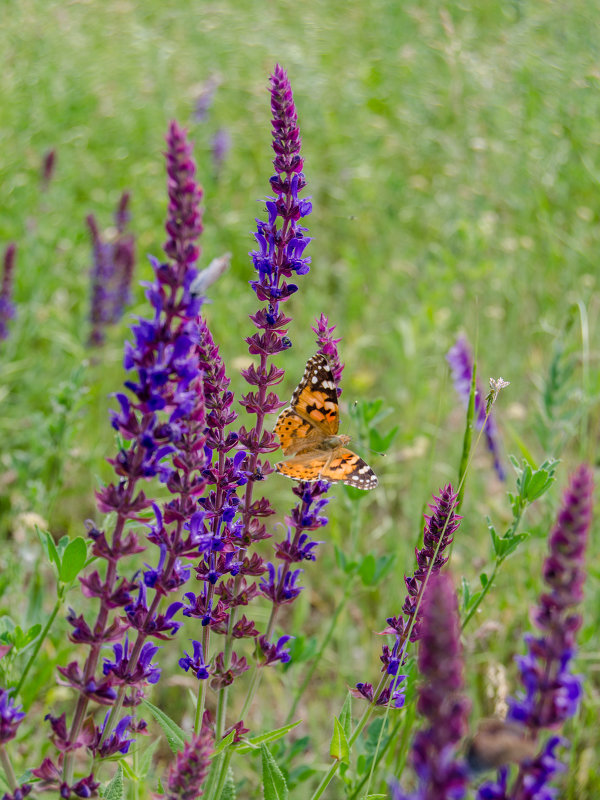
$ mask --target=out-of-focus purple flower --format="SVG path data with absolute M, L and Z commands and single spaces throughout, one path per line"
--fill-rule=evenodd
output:
M 0 339 L 5 339 L 8 335 L 8 321 L 15 317 L 15 308 L 12 301 L 14 268 L 16 259 L 16 244 L 13 242 L 6 247 L 4 254 L 2 280 L 0 288 Z
M 33 769 L 31 774 L 40 779 L 41 787 L 46 790 L 58 790 L 61 800 L 69 800 L 72 794 L 81 798 L 88 798 L 97 796 L 97 789 L 101 786 L 99 782 L 95 780 L 93 773 L 91 773 L 70 786 L 66 781 L 61 781 L 61 772 L 50 758 L 45 758 L 39 768 Z
M 549 537 L 549 551 L 541 571 L 548 590 L 541 595 L 538 606 L 532 611 L 532 620 L 542 635 L 525 637 L 527 654 L 516 658 L 525 692 L 515 699 L 510 699 L 508 718 L 527 727 L 532 737 L 536 737 L 545 729 L 556 730 L 577 711 L 582 695 L 581 679 L 571 673 L 570 668 L 576 645 L 576 634 L 583 618 L 575 610 L 583 598 L 583 586 L 585 578 L 585 556 L 593 508 L 593 476 L 590 468 L 583 463 L 572 475 L 554 526 Z M 555 797 L 555 791 L 546 785 L 562 767 L 554 752 L 562 740 L 552 736 L 536 759 L 524 761 L 508 796 L 513 800 L 535 800 Z M 496 797 L 492 792 L 501 790 L 500 778 L 495 782 L 485 783 L 480 792 L 481 800 Z
M 215 93 L 221 82 L 219 78 L 215 75 L 211 75 L 205 81 L 196 100 L 194 118 L 198 122 L 204 122 L 208 119 L 208 114 L 213 102 Z
M 208 772 L 214 747 L 214 737 L 205 718 L 200 735 L 192 737 L 191 741 L 185 743 L 183 750 L 178 753 L 166 779 L 165 792 L 165 800 L 194 800 L 203 795 L 202 785 Z
M 581 615 L 573 610 L 583 600 L 583 585 L 585 578 L 585 555 L 593 505 L 593 476 L 587 465 L 582 465 L 572 476 L 554 527 L 549 538 L 549 553 L 543 565 L 543 577 L 548 589 L 540 598 L 539 606 L 533 611 L 533 621 L 543 634 L 538 638 L 529 635 L 526 639 L 528 654 L 517 660 L 526 692 L 524 696 L 510 703 L 509 717 L 524 724 L 533 730 L 541 728 L 557 728 L 576 711 L 581 695 L 580 679 L 571 674 L 569 667 L 574 654 L 576 633 L 581 624 Z
M 130 293 L 135 261 L 135 238 L 125 230 L 130 218 L 128 209 L 130 197 L 129 192 L 124 192 L 119 201 L 115 214 L 116 232 L 110 237 L 101 235 L 94 216 L 90 214 L 87 218 L 93 245 L 93 263 L 91 273 L 91 322 L 90 345 L 100 345 L 104 342 L 106 326 L 117 323 L 123 315 L 125 307 L 131 300 Z
M 231 147 L 231 137 L 228 130 L 225 128 L 219 128 L 213 136 L 211 144 L 212 160 L 216 175 L 219 176 L 224 162 L 228 155 Z
M 56 164 L 56 150 L 53 148 L 45 153 L 42 161 L 41 178 L 42 190 L 46 191 L 54 175 Z
M 32 784 L 23 784 L 18 787 L 11 793 L 7 792 L 2 795 L 2 800 L 24 800 L 24 798 L 30 794 L 33 788 Z
M 179 666 L 186 671 L 186 672 L 191 669 L 199 680 L 207 679 L 210 674 L 209 668 L 207 666 L 204 661 L 204 655 L 202 645 L 199 641 L 192 640 L 193 648 L 193 658 L 184 650 L 184 657 L 179 659 Z
M 22 707 L 16 704 L 11 696 L 10 690 L 0 689 L 0 746 L 14 738 L 22 721 L 26 716 L 22 709 Z
M 466 337 L 460 336 L 456 343 L 448 352 L 446 358 L 450 367 L 455 388 L 465 407 L 468 408 L 473 372 L 473 356 Z M 488 449 L 492 455 L 494 470 L 500 480 L 505 480 L 506 476 L 501 460 L 499 435 L 494 417 L 490 411 L 486 424 L 486 406 L 485 395 L 482 391 L 480 383 L 476 379 L 475 412 L 475 424 L 477 429 L 481 430 L 485 424 L 484 433 Z
M 418 691 L 417 710 L 427 721 L 426 727 L 415 735 L 412 748 L 411 761 L 419 782 L 415 792 L 404 793 L 396 786 L 393 794 L 394 800 L 459 800 L 465 795 L 467 784 L 466 768 L 455 756 L 457 746 L 467 730 L 468 700 L 461 694 L 464 684 L 460 624 L 456 597 L 451 579 L 445 575 L 437 575 L 430 581 L 423 600 L 422 629 L 418 660 L 419 670 L 424 680 Z

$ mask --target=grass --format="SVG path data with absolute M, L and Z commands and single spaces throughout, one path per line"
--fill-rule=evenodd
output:
M 14 239 L 19 246 L 15 295 L 19 312 L 0 362 L 2 462 L 3 564 L 27 586 L 31 619 L 45 610 L 44 579 L 33 575 L 40 555 L 29 514 L 45 519 L 54 534 L 81 535 L 83 519 L 95 516 L 93 489 L 111 473 L 102 460 L 115 449 L 107 421 L 108 395 L 121 387 L 124 322 L 98 355 L 86 350 L 90 248 L 83 218 L 92 210 L 106 226 L 121 190 L 131 190 L 139 257 L 138 279 L 151 276 L 145 253 L 160 253 L 165 202 L 162 150 L 167 123 L 173 116 L 191 129 L 205 195 L 204 258 L 232 251 L 232 268 L 215 288 L 207 315 L 238 394 L 243 384 L 235 368 L 246 363 L 244 318 L 256 304 L 247 286 L 253 220 L 267 191 L 270 172 L 267 76 L 277 60 L 287 68 L 294 90 L 314 211 L 309 219 L 313 268 L 288 306 L 294 319 L 282 397 L 290 395 L 314 346 L 310 322 L 324 310 L 343 336 L 345 433 L 357 434 L 350 424 L 350 404 L 382 396 L 401 432 L 385 458 L 371 457 L 382 487 L 364 500 L 358 553 L 396 554 L 395 569 L 380 585 L 358 589 L 344 611 L 310 689 L 311 703 L 299 706 L 312 752 L 326 760 L 331 715 L 339 711 L 346 685 L 376 677 L 379 643 L 372 634 L 399 608 L 424 505 L 441 483 L 456 478 L 462 443 L 463 415 L 448 378 L 444 355 L 462 330 L 478 348 L 479 374 L 511 380 L 495 411 L 507 451 L 521 454 L 521 442 L 539 464 L 548 455 L 562 456 L 558 484 L 581 458 L 594 461 L 598 430 L 598 306 L 600 82 L 596 36 L 600 15 L 595 3 L 416 3 L 264 3 L 55 2 L 5 0 L 0 45 L 2 73 L 0 140 L 0 244 Z M 487 713 L 487 668 L 502 664 L 514 686 L 512 658 L 539 585 L 539 563 L 559 494 L 556 490 L 531 511 L 526 527 L 534 536 L 503 569 L 467 640 L 470 685 L 477 709 Z M 587 675 L 585 706 L 567 733 L 576 745 L 576 762 L 566 782 L 565 797 L 594 798 L 600 791 L 600 773 L 592 755 L 598 748 L 598 546 L 592 537 L 585 618 L 577 669 Z M 354 508 L 338 488 L 320 562 L 305 569 L 306 591 L 281 627 L 319 638 L 344 589 L 344 576 L 335 564 L 334 545 L 347 550 L 349 520 Z M 493 479 L 486 453 L 479 452 L 466 488 L 463 529 L 453 551 L 453 571 L 474 583 L 488 553 L 486 513 L 501 527 L 510 519 L 504 488 Z M 229 129 L 233 146 L 218 179 L 210 161 L 210 138 L 219 126 Z M 206 123 L 193 122 L 194 103 L 204 81 L 215 73 L 221 81 Z M 301 669 L 269 675 L 268 689 L 283 708 Z M 57 173 L 47 192 L 40 192 L 39 169 L 48 148 L 57 150 Z M 12 613 L 14 584 L 5 579 L 1 613 Z M 67 699 L 48 676 L 43 703 Z M 256 709 L 256 727 L 282 721 L 269 709 Z M 553 360 L 562 347 L 573 372 L 552 372 Z M 147 313 L 142 289 L 137 288 L 133 313 Z M 289 505 L 289 485 L 279 482 L 280 508 Z M 582 319 L 588 319 L 587 354 L 582 361 Z M 167 683 L 155 696 L 165 702 L 174 690 Z M 550 392 L 553 418 L 541 414 Z M 59 626 L 52 646 L 64 653 Z

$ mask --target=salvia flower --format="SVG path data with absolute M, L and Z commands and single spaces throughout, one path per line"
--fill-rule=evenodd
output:
M 26 716 L 21 706 L 17 705 L 11 695 L 10 690 L 0 689 L 0 746 L 14 738 L 21 723 Z
M 179 666 L 187 672 L 190 668 L 199 680 L 203 680 L 208 678 L 210 674 L 209 668 L 205 665 L 202 644 L 198 641 L 192 639 L 193 651 L 193 658 L 184 650 L 184 657 L 179 659 Z
M 424 680 L 418 690 L 417 710 L 426 719 L 426 727 L 415 735 L 412 748 L 411 762 L 419 781 L 415 792 L 405 794 L 397 786 L 392 796 L 397 800 L 459 800 L 465 795 L 467 783 L 466 768 L 455 756 L 460 740 L 466 734 L 469 703 L 462 694 L 464 685 L 462 651 L 460 640 L 460 624 L 456 597 L 451 579 L 446 575 L 437 575 L 429 583 L 423 600 L 422 630 L 418 658 L 419 671 Z
M 135 260 L 135 241 L 133 236 L 125 230 L 130 217 L 128 210 L 130 195 L 126 191 L 120 198 L 115 214 L 116 229 L 111 235 L 101 234 L 94 216 L 90 214 L 86 220 L 91 233 L 93 248 L 93 263 L 91 271 L 91 322 L 90 345 L 101 345 L 104 341 L 106 327 L 119 321 L 123 315 L 126 305 L 131 301 L 130 292 Z
M 462 335 L 448 352 L 446 358 L 450 367 L 455 388 L 466 409 L 469 402 L 473 372 L 473 356 L 467 339 Z M 475 405 L 475 424 L 477 429 L 481 430 L 485 424 L 484 433 L 488 449 L 492 455 L 494 469 L 500 480 L 505 480 L 505 471 L 501 460 L 499 435 L 493 414 L 489 413 L 486 424 L 486 397 L 477 378 L 476 384 Z
M 437 496 L 434 495 L 434 503 L 428 505 L 432 513 L 424 516 L 426 523 L 424 527 L 423 538 L 423 548 L 415 550 L 417 568 L 411 577 L 405 577 L 405 583 L 408 592 L 402 610 L 405 616 L 405 630 L 407 631 L 411 621 L 413 619 L 426 577 L 429 572 L 432 576 L 440 572 L 448 559 L 444 556 L 444 552 L 454 540 L 454 535 L 458 529 L 461 518 L 455 511 L 458 501 L 458 495 L 453 491 L 452 486 L 448 484 L 442 488 Z M 410 635 L 410 641 L 417 641 L 420 637 L 420 612 L 417 612 Z
M 4 253 L 3 264 L 2 281 L 0 287 L 0 339 L 5 339 L 8 335 L 8 321 L 15 317 L 15 308 L 12 301 L 14 272 L 16 257 L 16 243 L 10 243 L 6 248 Z
M 146 286 L 146 296 L 153 310 L 150 319 L 140 319 L 132 326 L 133 340 L 125 345 L 124 364 L 128 374 L 124 392 L 118 394 L 119 411 L 112 413 L 112 426 L 119 432 L 122 450 L 110 460 L 118 479 L 96 492 L 100 511 L 114 514 L 112 535 L 88 525 L 94 556 L 106 560 L 106 569 L 84 578 L 85 594 L 100 601 L 95 623 L 73 613 L 69 615 L 74 637 L 91 647 L 83 669 L 75 661 L 58 671 L 80 693 L 67 740 L 78 743 L 89 700 L 113 707 L 100 737 L 109 742 L 113 726 L 118 725 L 121 706 L 135 706 L 143 700 L 145 684 L 158 681 L 161 670 L 151 661 L 158 648 L 147 637 L 164 638 L 172 636 L 180 625 L 172 618 L 184 604 L 172 602 L 163 614 L 158 608 L 165 594 L 177 590 L 190 573 L 181 560 L 197 556 L 202 540 L 197 497 L 204 492 L 205 437 L 205 414 L 201 367 L 195 346 L 199 338 L 197 317 L 202 301 L 189 290 L 198 272 L 194 265 L 199 253 L 196 240 L 202 228 L 199 204 L 203 192 L 194 180 L 195 169 L 185 131 L 172 122 L 167 139 L 167 166 L 169 201 L 167 223 L 166 263 L 151 258 L 155 280 Z M 149 525 L 149 541 L 159 547 L 158 565 L 149 567 L 140 581 L 128 581 L 122 577 L 121 559 L 142 551 L 137 534 L 128 529 L 130 522 L 148 522 L 144 512 L 152 505 L 156 521 Z M 139 489 L 139 482 L 154 478 L 162 482 L 170 496 L 159 507 Z M 103 682 L 95 675 L 102 645 L 113 641 L 114 658 L 103 660 Z M 127 201 L 123 198 L 117 210 L 117 228 L 122 231 L 128 219 Z M 70 786 L 74 764 L 71 751 L 64 758 L 63 781 Z M 122 639 L 128 627 L 136 631 L 135 639 Z M 124 608 L 124 615 L 112 614 L 115 608 Z M 146 600 L 146 590 L 154 592 L 151 600 Z
M 178 753 L 173 764 L 170 769 L 165 784 L 165 800 L 194 800 L 203 795 L 202 785 L 208 773 L 214 748 L 214 736 L 207 722 L 207 716 L 205 716 L 200 734 L 193 736 L 191 741 L 185 743 L 183 750 Z
M 214 95 L 220 84 L 220 79 L 215 75 L 210 75 L 204 82 L 196 101 L 194 117 L 197 122 L 205 122 L 207 118 L 214 99 Z
M 242 548 L 235 559 L 242 565 L 237 576 L 221 583 L 217 588 L 222 601 L 237 607 L 258 591 L 254 583 L 245 591 L 246 575 L 260 575 L 264 568 L 247 556 L 247 550 L 252 544 L 269 536 L 263 520 L 275 512 L 267 497 L 253 498 L 254 483 L 262 482 L 273 470 L 265 455 L 279 448 L 278 442 L 266 423 L 267 417 L 280 409 L 283 405 L 273 388 L 281 382 L 285 371 L 268 362 L 275 356 L 292 346 L 287 334 L 287 325 L 292 320 L 282 312 L 281 306 L 299 287 L 289 279 L 309 272 L 309 259 L 303 254 L 310 240 L 301 222 L 311 211 L 311 202 L 300 196 L 306 184 L 302 171 L 303 164 L 300 154 L 301 143 L 291 88 L 285 72 L 278 64 L 270 78 L 274 160 L 275 174 L 270 178 L 271 194 L 265 201 L 267 220 L 257 219 L 256 249 L 250 253 L 256 274 L 250 284 L 262 306 L 250 317 L 257 331 L 246 339 L 250 354 L 259 361 L 241 372 L 252 389 L 239 401 L 248 413 L 256 417 L 253 426 L 241 426 L 238 432 L 239 446 L 247 455 L 242 465 L 248 481 L 239 510 L 239 543 Z M 237 623 L 237 613 L 234 607 L 230 613 L 227 631 L 230 643 Z M 231 664 L 224 664 L 219 672 L 227 676 L 231 670 Z M 280 579 L 288 581 L 287 590 L 293 593 L 295 589 L 286 578 L 284 568 Z M 225 679 L 215 678 L 211 685 L 227 686 Z
M 540 632 L 538 636 L 525 636 L 527 654 L 516 658 L 524 690 L 517 698 L 509 700 L 508 718 L 525 726 L 535 739 L 545 728 L 554 731 L 576 713 L 582 694 L 581 679 L 571 673 L 571 663 L 575 653 L 576 635 L 583 617 L 575 610 L 582 600 L 585 575 L 585 557 L 593 506 L 593 476 L 590 468 L 583 463 L 572 475 L 554 526 L 549 537 L 549 551 L 543 566 L 542 573 L 546 588 L 532 614 L 532 620 Z M 522 764 L 514 785 L 508 794 L 511 800 L 535 800 L 556 796 L 547 783 L 562 768 L 554 753 L 561 740 L 552 736 L 536 759 L 527 761 Z M 480 790 L 480 798 L 492 797 L 502 784 L 500 776 L 497 782 L 485 784 Z

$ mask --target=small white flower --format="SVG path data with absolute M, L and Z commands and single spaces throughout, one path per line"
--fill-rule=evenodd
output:
M 496 379 L 492 378 L 489 378 L 490 390 L 496 394 L 502 389 L 510 385 L 510 381 L 506 381 L 501 377 Z

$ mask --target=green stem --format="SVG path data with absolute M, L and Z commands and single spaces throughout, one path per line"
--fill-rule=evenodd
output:
M 397 735 L 404 721 L 399 720 L 391 731 L 383 748 L 376 753 L 373 762 L 375 766 L 379 766 L 380 762 L 386 754 L 392 742 L 396 740 Z M 370 783 L 371 775 L 371 771 L 369 775 L 365 775 L 349 797 L 348 800 L 357 800 L 362 788 L 369 779 Z M 383 732 L 385 724 L 381 727 Z M 368 795 L 368 789 L 366 793 Z
M 36 659 L 44 641 L 47 636 L 52 625 L 64 601 L 61 590 L 59 588 L 59 596 L 48 620 L 38 639 L 30 657 L 23 671 L 20 679 L 15 688 L 15 695 L 19 695 L 26 678 L 33 664 Z
M 470 456 L 472 440 L 473 422 L 475 411 L 476 382 L 477 366 L 475 361 L 473 367 L 470 391 L 466 419 L 466 426 L 463 441 L 463 449 L 460 462 L 458 479 L 459 483 L 457 511 L 458 513 L 462 505 L 464 494 L 466 473 L 470 463 Z M 483 431 L 487 422 L 487 414 L 481 430 Z
M 462 623 L 461 627 L 461 631 L 463 631 L 470 620 L 474 615 L 487 594 L 496 576 L 499 567 L 503 560 L 502 558 L 497 558 L 494 564 L 493 571 L 486 584 L 483 588 L 476 601 L 469 611 Z
M 4 770 L 11 792 L 13 793 L 18 789 L 18 785 L 11 761 L 5 749 L 4 745 L 0 745 L 0 762 Z
M 214 796 L 215 800 L 219 800 L 222 794 L 225 783 L 230 762 L 234 752 L 232 748 L 230 748 L 224 753 L 220 767 L 220 772 L 219 779 Z
M 501 565 L 505 559 L 505 556 L 497 556 L 493 568 L 492 573 L 473 606 L 469 610 L 461 625 L 461 631 L 463 631 L 470 620 L 474 615 L 492 586 L 494 580 Z M 510 529 L 505 536 L 509 538 L 515 535 L 525 512 L 525 507 L 523 507 L 514 519 Z

